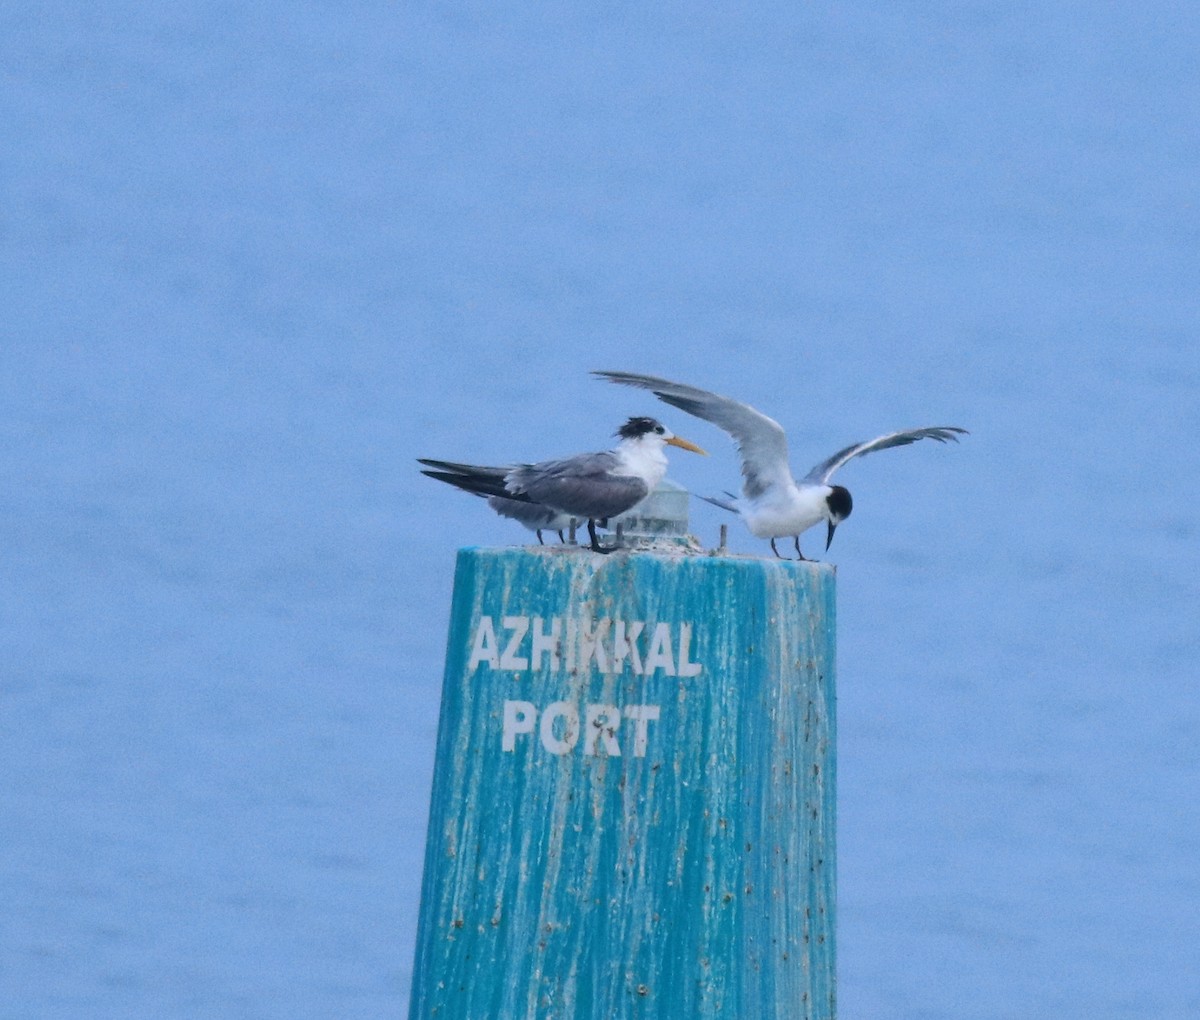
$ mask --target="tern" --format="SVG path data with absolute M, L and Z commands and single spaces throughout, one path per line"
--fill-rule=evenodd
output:
M 434 470 L 423 472 L 444 481 L 451 481 L 445 475 L 455 476 L 451 484 L 482 495 L 538 505 L 561 515 L 586 520 L 592 550 L 602 553 L 612 552 L 599 544 L 595 531 L 596 523 L 625 512 L 644 499 L 663 478 L 668 464 L 664 447 L 670 445 L 705 455 L 705 451 L 687 440 L 675 435 L 653 417 L 632 417 L 615 432 L 619 442 L 612 450 L 529 464 L 492 467 L 420 458 L 418 462 Z
M 424 470 L 423 474 L 457 487 L 486 500 L 490 508 L 500 516 L 516 521 L 535 533 L 539 544 L 545 544 L 542 534 L 543 530 L 551 530 L 557 533 L 560 542 L 566 543 L 564 533 L 575 519 L 542 504 L 503 496 L 491 495 L 474 490 L 470 477 L 448 471 Z
M 597 371 L 592 373 L 611 382 L 650 390 L 662 401 L 719 426 L 733 438 L 741 455 L 742 496 L 729 495 L 729 499 L 702 497 L 708 502 L 738 514 L 755 537 L 768 538 L 775 556 L 782 558 L 775 545 L 776 538 L 792 536 L 799 559 L 804 560 L 798 536 L 824 519 L 828 524 L 826 547 L 828 551 L 837 526 L 851 514 L 853 503 L 847 488 L 829 484 L 833 473 L 852 459 L 879 450 L 906 445 L 922 440 L 954 441 L 968 430 L 950 426 L 929 427 L 891 433 L 845 447 L 816 465 L 799 482 L 793 478 L 789 465 L 786 434 L 777 422 L 748 405 L 711 392 L 648 375 L 620 372 Z

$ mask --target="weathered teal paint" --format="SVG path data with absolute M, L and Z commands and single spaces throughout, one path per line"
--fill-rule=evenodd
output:
M 595 1018 L 786 1020 L 835 1016 L 834 571 L 828 564 L 643 551 L 602 556 L 571 547 L 517 549 L 464 549 L 459 552 L 445 674 L 410 1017 L 479 1020 Z M 634 642 L 642 671 L 628 653 L 617 671 L 613 645 L 618 620 L 628 639 L 637 621 L 646 624 Z M 593 650 L 584 663 L 577 647 L 580 632 L 592 638 L 599 627 L 600 663 Z M 571 705 L 583 730 L 571 743 Z M 569 663 L 568 622 L 576 652 Z

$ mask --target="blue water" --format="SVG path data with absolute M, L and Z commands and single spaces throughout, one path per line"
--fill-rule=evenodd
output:
M 18 5 L 0 15 L 0 600 L 0 1015 L 24 1018 L 404 1016 L 407 1001 L 453 555 L 458 545 L 524 542 L 524 531 L 414 471 L 418 454 L 502 462 L 601 448 L 626 414 L 655 413 L 714 456 L 675 455 L 671 476 L 702 493 L 736 482 L 736 457 L 721 433 L 634 393 L 588 379 L 590 367 L 650 371 L 742 397 L 787 426 L 798 472 L 848 442 L 903 426 L 956 423 L 973 431 L 958 448 L 922 444 L 856 462 L 841 475 L 857 505 L 830 552 L 839 566 L 840 1000 L 844 1018 L 1189 1018 L 1200 1015 L 1200 696 L 1200 526 L 1196 159 L 1199 17 L 1190 5 L 941 3 L 762 4 L 747 10 L 619 5 L 219 4 Z M 714 543 L 721 512 L 696 504 L 692 530 Z M 733 523 L 735 550 L 765 551 Z

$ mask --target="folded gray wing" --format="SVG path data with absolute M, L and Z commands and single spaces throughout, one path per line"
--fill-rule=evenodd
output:
M 592 373 L 611 382 L 650 390 L 661 400 L 688 413 L 717 425 L 734 439 L 742 459 L 743 494 L 753 500 L 774 485 L 785 485 L 791 482 L 786 434 L 777 422 L 746 404 L 697 388 L 653 376 L 622 372 L 596 371 Z
M 578 518 L 596 519 L 619 515 L 645 498 L 649 490 L 645 482 L 638 477 L 614 474 L 620 462 L 612 452 L 601 452 L 514 468 L 507 477 L 509 490 Z
M 817 465 L 806 476 L 804 481 L 826 484 L 834 473 L 851 459 L 879 450 L 906 445 L 925 439 L 932 439 L 939 442 L 956 441 L 959 434 L 968 434 L 966 429 L 955 427 L 927 427 L 908 431 L 897 432 L 877 437 L 871 440 L 854 444 L 839 451 Z

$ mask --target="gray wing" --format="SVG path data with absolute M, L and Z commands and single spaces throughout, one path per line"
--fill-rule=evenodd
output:
M 656 377 L 624 372 L 596 371 L 591 373 L 612 382 L 650 390 L 661 400 L 688 413 L 713 423 L 730 434 L 736 444 L 742 459 L 743 493 L 747 498 L 754 499 L 773 486 L 790 484 L 792 480 L 788 463 L 787 439 L 782 427 L 772 419 L 746 404 L 697 388 Z
M 877 437 L 871 440 L 854 444 L 839 451 L 817 465 L 805 477 L 804 481 L 822 484 L 827 484 L 834 472 L 852 459 L 875 451 L 910 444 L 923 439 L 933 439 L 939 442 L 953 441 L 957 443 L 957 435 L 968 434 L 966 429 L 955 427 L 929 427 L 907 431 L 897 432 Z
M 642 479 L 633 476 L 612 474 L 620 462 L 612 452 L 601 452 L 516 467 L 508 474 L 506 481 L 510 492 L 519 493 L 536 502 L 544 504 L 571 516 L 594 519 L 616 516 L 631 508 L 648 494 L 649 488 Z

